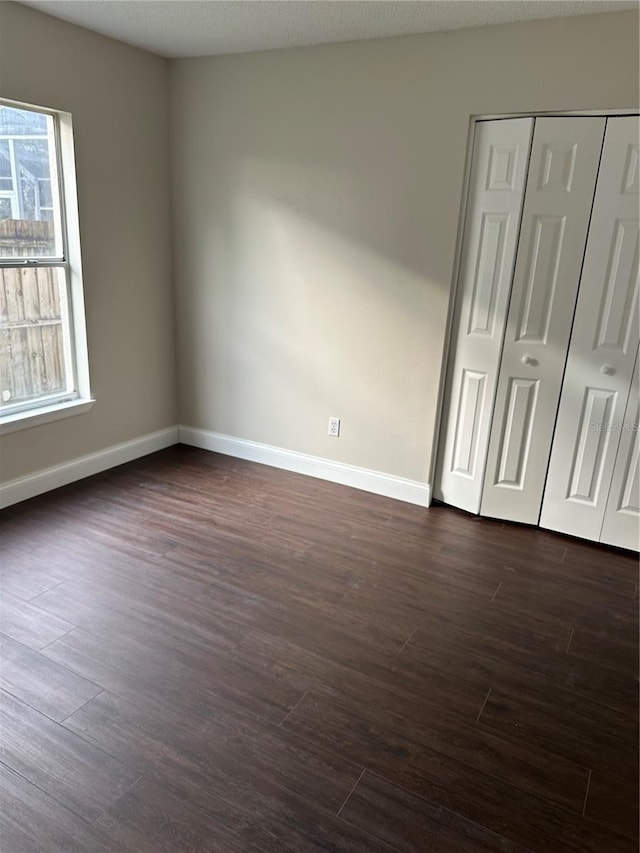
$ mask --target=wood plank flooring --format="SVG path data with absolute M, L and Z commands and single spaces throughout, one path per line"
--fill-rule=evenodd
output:
M 362 851 L 631 853 L 638 850 L 638 564 L 635 556 L 533 529 L 475 518 L 445 507 L 426 509 L 187 447 L 178 446 L 2 511 L 0 515 L 0 850 L 4 853 L 156 853 L 262 851 Z

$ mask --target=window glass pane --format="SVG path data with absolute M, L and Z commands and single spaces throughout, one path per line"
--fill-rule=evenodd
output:
M 10 153 L 9 140 L 0 138 L 0 177 L 11 180 L 11 170 Z
M 63 255 L 58 213 L 60 209 L 53 118 L 45 114 L 0 105 L 0 190 L 12 190 L 14 202 L 9 209 L 5 203 L 0 208 L 0 258 L 46 257 Z
M 65 269 L 52 267 L 26 268 L 6 268 L 0 271 L 0 413 L 11 407 L 44 397 L 73 391 L 73 377 L 70 342 L 70 320 L 66 296 Z
M 41 209 L 47 207 L 45 208 L 53 207 L 53 202 L 51 190 L 51 183 L 49 179 L 43 178 L 38 181 L 39 203 Z
M 11 199 L 6 197 L 0 197 L 0 219 L 6 218 L 7 219 L 11 217 L 11 213 L 12 209 Z
M 0 109 L 0 135 L 24 135 L 34 133 L 38 135 L 46 135 L 47 131 L 47 122 L 49 116 L 30 110 L 24 110 L 19 108 L 3 105 Z

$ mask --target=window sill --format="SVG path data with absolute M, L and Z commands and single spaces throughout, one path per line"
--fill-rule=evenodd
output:
M 95 403 L 94 399 L 83 398 L 36 409 L 34 409 L 0 417 L 0 436 L 78 415 L 88 411 Z

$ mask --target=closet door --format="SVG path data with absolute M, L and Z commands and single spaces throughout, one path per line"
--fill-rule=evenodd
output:
M 531 118 L 480 122 L 476 127 L 457 298 L 447 376 L 439 460 L 434 492 L 436 497 L 450 504 L 475 513 L 479 510 L 486 455 L 499 361 L 516 248 L 533 122 Z
M 640 437 L 638 431 L 640 413 L 639 406 L 639 390 L 638 357 L 636 364 L 630 392 L 623 422 L 620 426 L 620 438 L 600 541 L 634 550 L 640 550 Z
M 557 117 L 536 120 L 515 271 L 502 357 L 480 510 L 481 514 L 521 522 L 538 523 L 567 348 L 569 340 L 605 128 L 605 118 Z
M 639 340 L 638 281 L 639 217 L 638 212 L 639 162 L 638 117 L 608 119 L 607 127 L 579 295 L 548 474 L 540 523 L 544 527 L 599 541 L 616 457 Z M 622 476 L 633 481 L 634 473 L 628 472 Z

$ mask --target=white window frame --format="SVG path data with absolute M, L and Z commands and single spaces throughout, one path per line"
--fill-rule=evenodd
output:
M 52 164 L 52 184 L 56 173 L 59 190 L 59 210 L 55 202 L 56 194 L 52 186 L 55 234 L 60 235 L 61 255 L 54 257 L 37 257 L 25 259 L 0 259 L 0 269 L 33 267 L 58 268 L 64 270 L 65 292 L 60 295 L 67 305 L 69 315 L 67 356 L 73 390 L 41 397 L 12 407 L 4 407 L 0 414 L 0 435 L 50 422 L 88 411 L 95 401 L 90 390 L 88 355 L 84 302 L 74 149 L 71 114 L 34 105 L 1 99 L 0 104 L 23 110 L 30 110 L 53 118 L 53 132 L 49 148 L 55 152 L 55 160 Z

